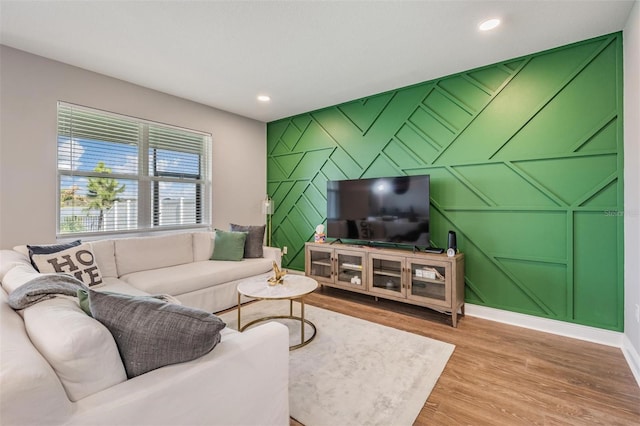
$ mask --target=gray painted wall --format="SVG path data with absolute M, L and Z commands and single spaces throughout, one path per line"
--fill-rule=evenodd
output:
M 227 229 L 230 221 L 241 224 L 263 224 L 265 219 L 261 212 L 260 203 L 266 192 L 266 125 L 260 122 L 85 70 L 4 46 L 0 46 L 0 248 L 10 248 L 17 244 L 32 243 L 54 243 L 56 238 L 56 113 L 59 100 L 211 133 L 213 141 L 212 200 L 212 222 L 214 227 Z

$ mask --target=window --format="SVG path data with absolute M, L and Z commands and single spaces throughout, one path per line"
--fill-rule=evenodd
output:
M 209 207 L 210 203 L 209 152 L 211 135 L 65 103 L 59 101 L 58 106 L 58 231 L 58 235 L 79 234 L 116 233 L 205 226 L 210 224 Z

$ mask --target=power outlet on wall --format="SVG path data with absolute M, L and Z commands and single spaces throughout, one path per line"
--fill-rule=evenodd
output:
M 639 304 L 635 304 L 635 318 L 638 323 L 640 323 L 640 306 Z
M 286 255 L 288 251 L 287 245 L 286 247 L 285 245 L 282 249 L 283 256 L 284 255 Z

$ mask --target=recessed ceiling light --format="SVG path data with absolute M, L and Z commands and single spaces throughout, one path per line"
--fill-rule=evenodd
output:
M 482 22 L 479 26 L 479 30 L 484 31 L 488 31 L 494 29 L 500 25 L 500 19 L 494 18 Z
M 270 96 L 266 95 L 258 95 L 257 98 L 259 101 L 264 102 L 269 102 L 271 100 Z

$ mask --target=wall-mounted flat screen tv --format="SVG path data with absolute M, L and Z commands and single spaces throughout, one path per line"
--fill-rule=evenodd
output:
M 327 181 L 327 237 L 342 240 L 354 240 L 370 242 L 378 242 L 429 247 L 429 201 L 430 179 L 429 175 L 420 175 L 333 181 Z

